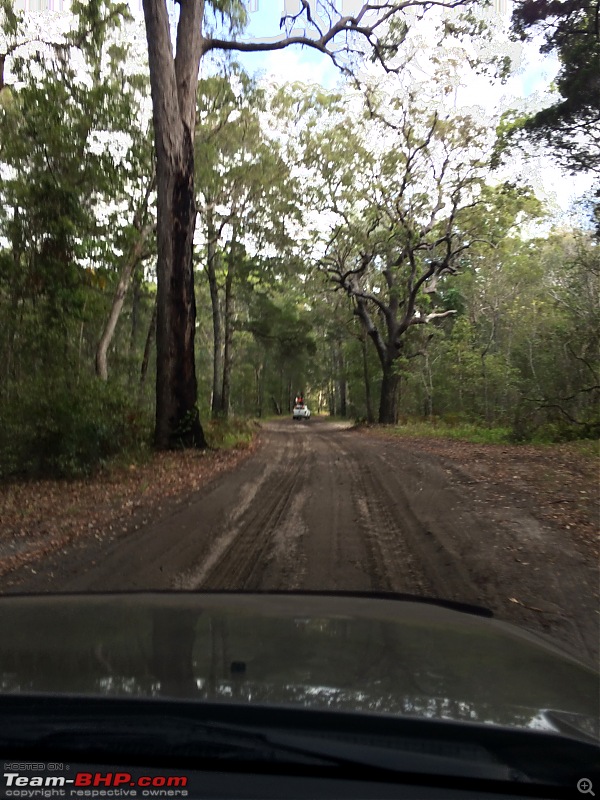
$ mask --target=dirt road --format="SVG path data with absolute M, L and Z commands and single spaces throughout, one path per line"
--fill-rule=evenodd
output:
M 314 420 L 306 424 L 287 420 L 265 425 L 260 448 L 237 469 L 219 477 L 190 498 L 187 504 L 136 531 L 102 542 L 80 542 L 64 553 L 51 555 L 34 575 L 29 569 L 13 576 L 9 591 L 68 591 L 166 589 L 291 589 L 389 591 L 441 597 L 490 607 L 496 616 L 559 639 L 569 651 L 592 663 L 598 659 L 598 571 L 590 557 L 557 529 L 536 519 L 525 506 L 495 498 L 471 476 L 468 464 L 461 466 L 402 442 L 360 435 L 342 424 Z

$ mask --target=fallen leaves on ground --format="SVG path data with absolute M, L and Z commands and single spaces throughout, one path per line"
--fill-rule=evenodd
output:
M 255 437 L 252 443 L 226 450 L 165 452 L 153 454 L 147 463 L 119 467 L 86 479 L 74 481 L 44 480 L 11 483 L 0 487 L 0 576 L 80 540 L 84 543 L 89 536 L 98 539 L 112 538 L 135 529 L 165 513 L 197 492 L 209 481 L 224 472 L 234 468 L 256 449 L 259 437 Z
M 537 445 L 476 444 L 444 438 L 424 438 L 396 435 L 381 429 L 367 429 L 363 433 L 405 442 L 418 451 L 431 453 L 452 463 L 460 474 L 460 480 L 488 491 L 491 500 L 502 501 L 509 507 L 515 505 L 524 506 L 533 517 L 561 528 L 574 541 L 582 545 L 589 555 L 598 556 L 598 535 L 600 515 L 599 478 L 599 458 L 582 453 L 576 443 Z

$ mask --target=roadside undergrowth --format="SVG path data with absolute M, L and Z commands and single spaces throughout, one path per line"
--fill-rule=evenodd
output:
M 361 422 L 357 426 L 383 432 L 387 434 L 418 438 L 442 438 L 476 444 L 492 444 L 517 446 L 526 446 L 530 445 L 543 446 L 571 445 L 574 451 L 580 452 L 583 456 L 600 458 L 600 441 L 596 439 L 575 439 L 568 441 L 562 438 L 554 438 L 549 431 L 544 429 L 527 439 L 516 441 L 512 428 L 501 426 L 490 427 L 480 424 L 468 422 L 458 422 L 436 418 L 427 420 L 404 418 L 396 425 L 371 425 Z
M 402 435 L 420 437 L 441 437 L 478 444 L 509 444 L 511 440 L 511 429 L 507 427 L 485 427 L 470 423 L 449 423 L 442 420 L 420 421 L 407 421 L 389 428 L 390 431 Z
M 227 450 L 234 448 L 248 448 L 252 443 L 259 429 L 258 420 L 238 417 L 223 419 L 213 419 L 204 424 L 204 431 L 209 446 L 214 449 Z
M 35 479 L 0 483 L 0 576 L 18 567 L 26 566 L 84 536 L 99 539 L 110 539 L 143 526 L 151 520 L 168 513 L 213 479 L 239 465 L 258 446 L 257 425 L 242 420 L 224 424 L 204 424 L 211 449 L 159 452 L 148 449 L 143 458 L 127 461 L 124 454 L 93 475 L 73 480 L 57 479 Z
M 397 426 L 357 426 L 357 434 L 403 443 L 407 449 L 407 458 L 412 450 L 429 453 L 449 466 L 454 464 L 461 474 L 469 474 L 467 485 L 476 485 L 489 491 L 490 501 L 506 505 L 526 507 L 534 517 L 561 529 L 596 559 L 599 554 L 598 522 L 600 518 L 598 487 L 600 449 L 598 440 L 585 440 L 557 443 L 508 443 L 500 440 L 498 433 L 496 440 L 474 440 L 466 437 L 478 434 L 461 425 L 450 429 L 440 426 L 435 428 L 422 423 Z

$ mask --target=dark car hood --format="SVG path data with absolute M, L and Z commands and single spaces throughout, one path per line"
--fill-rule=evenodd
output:
M 599 682 L 594 671 L 565 654 L 548 641 L 506 623 L 428 603 L 349 596 L 267 594 L 179 593 L 13 596 L 0 597 L 0 692 L 5 693 L 65 693 L 73 695 L 170 697 L 227 702 L 301 706 L 318 709 L 356 711 L 546 729 L 598 737 Z

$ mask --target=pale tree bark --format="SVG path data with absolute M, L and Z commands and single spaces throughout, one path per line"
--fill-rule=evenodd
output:
M 149 362 L 150 354 L 156 333 L 157 304 L 155 299 L 148 329 L 140 372 L 140 384 L 139 388 L 141 396 L 145 386 Z
M 127 257 L 120 276 L 110 312 L 97 347 L 95 364 L 97 376 L 106 382 L 108 379 L 108 369 L 107 356 L 108 352 L 131 280 L 132 275 L 144 252 L 145 246 L 154 227 L 153 223 L 146 225 L 141 229 L 137 240 Z
M 222 398 L 223 364 L 224 357 L 223 350 L 223 329 L 222 314 L 217 275 L 219 255 L 217 247 L 218 235 L 214 220 L 214 209 L 213 202 L 208 202 L 206 209 L 206 230 L 207 252 L 206 271 L 208 280 L 211 302 L 213 329 L 213 370 L 211 412 L 213 417 L 219 417 L 222 412 Z
M 148 46 L 157 168 L 157 242 L 158 246 L 156 427 L 155 445 L 163 449 L 181 446 L 205 447 L 206 443 L 197 408 L 197 387 L 194 346 L 196 310 L 194 291 L 192 253 L 196 214 L 194 187 L 194 157 L 193 144 L 198 76 L 203 43 L 202 30 L 204 11 L 204 0 L 179 0 L 180 16 L 177 30 L 176 53 L 174 58 L 165 0 L 143 0 Z
M 196 214 L 194 190 L 194 163 L 193 144 L 195 121 L 195 106 L 200 60 L 210 50 L 264 51 L 279 50 L 294 44 L 307 46 L 327 54 L 344 69 L 349 70 L 340 60 L 344 54 L 354 56 L 363 52 L 356 45 L 357 39 L 367 40 L 376 59 L 389 71 L 394 68 L 386 62 L 397 54 L 397 45 L 379 40 L 378 33 L 388 33 L 388 23 L 411 7 L 424 8 L 434 5 L 449 8 L 470 5 L 474 0 L 425 1 L 409 0 L 379 4 L 366 3 L 352 16 L 343 16 L 328 2 L 325 20 L 312 16 L 310 3 L 303 3 L 299 14 L 283 17 L 280 27 L 291 31 L 275 41 L 255 42 L 228 41 L 203 37 L 204 0 L 178 0 L 180 12 L 176 40 L 176 58 L 173 54 L 165 0 L 143 0 L 147 36 L 156 148 L 158 203 L 157 382 L 155 443 L 157 447 L 204 446 L 205 441 L 197 410 L 197 385 L 194 359 L 195 309 L 192 261 L 192 251 Z M 305 16 L 306 34 L 297 37 L 298 19 Z M 340 40 L 345 43 L 340 48 L 335 43 Z
M 234 226 L 227 268 L 225 283 L 224 328 L 223 380 L 222 385 L 222 413 L 226 418 L 229 414 L 231 395 L 231 376 L 233 364 L 234 307 L 234 281 L 236 269 L 236 258 L 237 230 Z
M 228 417 L 231 399 L 231 375 L 233 363 L 233 331 L 233 272 L 230 265 L 226 276 L 225 285 L 225 297 L 224 320 L 225 326 L 224 337 L 223 371 L 222 382 L 221 405 L 221 412 L 224 417 Z
M 139 333 L 140 323 L 140 315 L 143 297 L 142 284 L 143 275 L 138 271 L 134 271 L 133 275 L 132 290 L 131 325 L 129 334 L 128 353 L 129 358 L 135 353 L 135 348 Z

